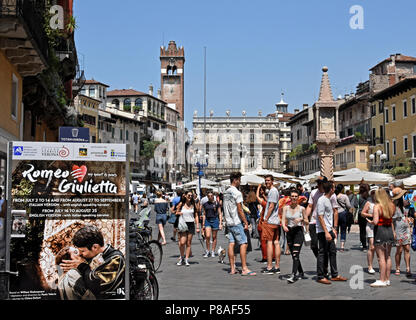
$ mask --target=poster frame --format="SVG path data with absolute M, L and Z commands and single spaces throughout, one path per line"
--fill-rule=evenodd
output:
M 12 221 L 11 213 L 12 205 L 12 185 L 13 145 L 17 143 L 27 143 L 30 141 L 9 141 L 8 146 L 6 181 L 6 193 L 7 212 L 5 221 L 6 227 L 6 233 L 5 238 L 6 242 L 5 273 L 8 275 L 6 292 L 8 301 L 10 298 L 10 277 L 18 274 L 10 271 L 10 260 L 11 250 L 10 252 L 12 226 L 10 222 Z M 129 252 L 128 248 L 129 240 L 129 234 L 128 229 L 130 217 L 129 208 L 129 187 L 128 189 L 130 178 L 129 167 L 130 153 L 129 144 L 121 143 L 118 145 L 125 145 L 126 156 L 125 167 L 125 178 L 126 182 L 125 199 L 125 262 L 126 260 L 125 269 L 124 289 L 125 293 L 124 298 L 119 300 L 130 300 L 129 279 Z M 35 143 L 45 143 L 40 141 L 32 141 Z M 102 145 L 99 143 L 87 143 L 89 144 Z M 67 145 L 71 143 L 63 143 Z

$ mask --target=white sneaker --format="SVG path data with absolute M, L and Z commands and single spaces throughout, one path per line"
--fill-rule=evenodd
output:
M 386 287 L 387 285 L 387 283 L 380 280 L 378 280 L 373 283 L 369 285 L 372 287 Z
M 210 254 L 210 252 L 206 250 L 204 256 L 203 254 L 203 258 L 208 258 Z
M 387 286 L 388 286 L 392 285 L 390 284 L 390 280 L 388 280 L 385 282 Z
M 181 266 L 183 264 L 183 260 L 181 257 L 180 259 L 177 263 L 178 266 Z
M 211 251 L 211 257 L 215 257 L 216 255 L 214 251 Z
M 375 270 L 373 269 L 368 269 L 368 273 L 371 274 L 375 274 Z
M 185 259 L 185 264 L 186 266 L 190 266 L 189 261 L 188 263 L 188 259 Z

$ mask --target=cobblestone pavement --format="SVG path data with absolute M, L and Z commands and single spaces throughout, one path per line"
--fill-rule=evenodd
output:
M 324 285 L 316 282 L 316 260 L 310 248 L 303 246 L 300 257 L 304 269 L 308 279 L 299 280 L 293 284 L 288 284 L 284 278 L 291 272 L 292 260 L 290 255 L 282 255 L 280 264 L 281 274 L 275 275 L 261 274 L 261 269 L 266 265 L 259 262 L 261 258 L 261 252 L 258 248 L 258 239 L 252 239 L 253 251 L 248 254 L 248 265 L 251 270 L 257 272 L 257 276 L 245 277 L 238 275 L 228 275 L 229 265 L 227 256 L 224 264 L 219 263 L 218 257 L 202 258 L 204 250 L 196 234 L 193 239 L 192 246 L 193 257 L 189 259 L 190 267 L 175 265 L 179 257 L 179 249 L 177 243 L 170 240 L 172 233 L 172 225 L 167 223 L 165 228 L 168 244 L 163 247 L 163 260 L 157 275 L 160 288 L 160 300 L 241 300 L 320 299 L 329 299 L 333 300 L 344 299 L 383 299 L 401 300 L 416 299 L 416 280 L 406 278 L 404 261 L 402 256 L 401 266 L 402 274 L 398 276 L 394 275 L 394 269 L 391 276 L 391 286 L 383 288 L 373 288 L 369 285 L 379 277 L 377 258 L 374 259 L 374 268 L 377 272 L 373 275 L 367 273 L 366 253 L 360 251 L 359 244 L 358 226 L 353 226 L 351 233 L 347 234 L 346 251 L 343 253 L 337 252 L 337 261 L 339 274 L 348 278 L 348 282 L 334 282 L 330 285 Z M 359 285 L 357 271 L 350 273 L 352 266 L 361 266 L 363 270 L 363 278 L 362 289 L 353 289 Z M 218 245 L 227 248 L 228 242 L 222 230 L 218 232 Z M 153 238 L 157 240 L 157 228 L 154 214 L 152 214 L 150 224 L 153 229 Z M 411 250 L 411 266 L 415 266 L 416 258 L 416 253 Z M 396 249 L 392 248 L 393 268 L 395 268 L 394 256 Z M 237 268 L 241 269 L 239 257 L 237 255 Z

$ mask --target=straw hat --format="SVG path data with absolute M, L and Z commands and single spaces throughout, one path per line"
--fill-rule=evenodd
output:
M 406 190 L 403 190 L 403 189 L 399 187 L 395 187 L 392 191 L 393 197 L 390 199 L 394 201 L 395 200 L 399 199 L 399 198 L 403 197 L 403 196 L 406 192 Z

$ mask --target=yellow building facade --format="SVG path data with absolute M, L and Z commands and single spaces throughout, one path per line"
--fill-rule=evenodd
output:
M 335 148 L 334 157 L 334 171 L 339 171 L 354 168 L 367 171 L 369 170 L 369 147 L 367 143 L 352 143 L 345 145 L 339 145 Z
M 99 140 L 99 105 L 101 101 L 90 97 L 85 95 L 79 94 L 74 100 L 74 104 L 77 112 L 82 115 L 82 119 L 85 128 L 89 128 L 90 140 L 91 143 L 97 143 Z
M 373 153 L 380 149 L 388 156 L 387 161 L 390 166 L 407 166 L 410 159 L 416 159 L 416 77 L 410 77 L 404 79 L 384 90 L 374 96 L 373 108 L 376 107 L 376 114 L 372 119 L 372 129 L 376 136 L 376 142 L 371 151 Z

